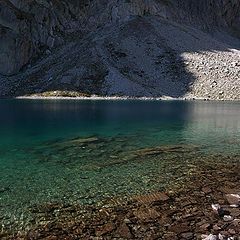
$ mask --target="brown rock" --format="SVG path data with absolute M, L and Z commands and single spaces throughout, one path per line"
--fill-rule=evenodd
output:
M 141 208 L 135 211 L 134 212 L 135 217 L 137 217 L 140 221 L 147 222 L 154 220 L 160 217 L 160 215 L 155 209 L 148 207 L 144 208 Z
M 240 188 L 235 188 L 226 186 L 221 188 L 220 187 L 220 191 L 226 194 L 229 194 L 236 193 L 240 192 Z
M 212 189 L 209 187 L 203 187 L 202 190 L 205 194 L 208 194 L 212 192 Z
M 192 205 L 193 205 L 192 201 L 188 199 L 182 199 L 181 203 L 180 204 L 182 208 Z
M 230 235 L 228 232 L 229 231 L 221 231 L 220 233 L 221 235 L 226 237 Z
M 226 196 L 227 200 L 230 205 L 237 205 L 237 207 L 240 203 L 240 195 L 238 194 L 226 194 Z
M 240 209 L 238 208 L 230 208 L 232 209 L 228 209 L 230 213 L 230 215 L 236 218 L 238 218 L 240 215 Z
M 30 239 L 38 239 L 40 237 L 40 233 L 37 231 L 32 230 L 27 233 L 27 238 Z
M 108 223 L 106 224 L 96 231 L 96 235 L 99 236 L 101 236 L 111 232 L 114 230 L 114 225 L 112 223 Z
M 187 220 L 188 221 L 196 220 L 198 217 L 198 215 L 196 214 L 185 214 L 187 215 L 183 215 L 182 218 Z
M 233 221 L 233 225 L 239 228 L 240 230 L 240 219 L 236 219 Z
M 57 240 L 59 238 L 56 236 L 49 236 L 44 239 L 46 240 Z
M 216 231 L 220 231 L 221 230 L 221 226 L 220 228 L 216 223 L 213 227 L 213 230 Z
M 150 204 L 156 202 L 163 202 L 169 200 L 169 198 L 166 193 L 160 192 L 159 192 L 152 194 L 148 195 L 138 196 L 133 199 L 136 200 L 140 203 L 143 204 Z
M 220 205 L 224 205 L 225 204 L 225 200 L 221 199 L 219 199 L 218 202 Z
M 182 233 L 181 236 L 182 238 L 187 239 L 193 239 L 194 238 L 194 234 L 190 232 L 186 232 L 188 233 Z
M 174 232 L 178 234 L 188 232 L 190 231 L 190 228 L 187 223 L 183 223 L 181 224 L 177 224 L 171 225 L 168 229 L 169 231 Z
M 229 229 L 228 231 L 231 235 L 235 235 L 236 233 L 237 232 L 233 229 Z
M 164 225 L 163 226 L 167 224 L 171 224 L 172 223 L 172 219 L 169 217 L 165 215 L 161 216 L 161 218 L 159 220 L 160 225 Z
M 204 224 L 200 226 L 200 231 L 204 233 L 206 233 L 208 230 L 209 232 L 209 230 L 211 227 L 211 225 L 207 223 Z
M 163 239 L 166 240 L 177 240 L 178 238 L 176 234 L 172 232 L 167 232 L 169 233 L 164 234 Z
M 117 231 L 119 235 L 123 238 L 130 239 L 132 238 L 132 235 L 129 228 L 126 223 L 122 223 L 118 229 Z

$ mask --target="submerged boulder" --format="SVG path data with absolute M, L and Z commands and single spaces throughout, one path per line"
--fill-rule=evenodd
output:
M 138 150 L 134 151 L 133 154 L 140 157 L 153 155 L 157 155 L 167 153 L 184 153 L 188 152 L 195 151 L 199 148 L 198 147 L 194 145 L 170 145 L 168 146 L 162 146 L 151 148 L 145 148 Z

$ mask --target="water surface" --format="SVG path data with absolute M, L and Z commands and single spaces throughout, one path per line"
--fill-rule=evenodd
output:
M 50 202 L 93 204 L 114 196 L 129 196 L 166 188 L 177 179 L 184 178 L 184 175 L 198 164 L 198 159 L 204 157 L 219 156 L 218 161 L 222 161 L 220 156 L 240 156 L 240 102 L 205 102 L 161 101 L 104 101 L 44 100 L 0 100 L 0 221 L 5 225 L 14 226 L 20 223 L 27 223 L 31 218 L 30 207 Z

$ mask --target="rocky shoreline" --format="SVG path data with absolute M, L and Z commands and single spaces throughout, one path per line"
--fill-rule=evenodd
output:
M 98 205 L 88 205 L 88 206 L 53 203 L 49 203 L 39 206 L 34 206 L 30 209 L 36 216 L 37 221 L 28 230 L 16 233 L 2 232 L 0 235 L 1 239 L 46 239 L 50 240 L 61 239 L 151 239 L 179 239 L 230 240 L 234 239 L 238 240 L 240 236 L 240 191 L 239 184 L 240 178 L 239 171 L 240 173 L 239 155 L 228 159 L 220 164 L 213 161 L 206 163 L 202 162 L 194 171 L 186 175 L 185 181 L 173 185 L 164 191 L 155 192 L 145 195 L 132 196 L 131 198 L 115 198 L 107 199 Z
M 158 97 L 144 97 L 122 96 L 108 96 L 94 95 L 83 93 L 76 92 L 72 91 L 54 91 L 50 92 L 46 92 L 37 94 L 27 95 L 16 97 L 16 99 L 20 99 L 39 100 L 91 100 L 140 100 L 153 101 L 151 100 L 158 101 L 163 101 L 167 100 L 176 101 L 174 100 L 181 101 L 196 101 L 194 100 L 201 101 L 240 101 L 239 99 L 214 99 L 195 97 L 192 96 L 175 98 L 166 96 Z

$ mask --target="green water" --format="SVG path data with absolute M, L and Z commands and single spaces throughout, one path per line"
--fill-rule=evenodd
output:
M 32 217 L 29 209 L 34 206 L 50 202 L 61 202 L 73 204 L 97 204 L 104 199 L 119 196 L 123 197 L 166 188 L 177 179 L 184 178 L 185 173 L 198 164 L 197 158 L 216 155 L 223 156 L 240 156 L 240 102 L 221 102 L 141 101 L 80 101 L 48 100 L 44 101 L 22 100 L 0 100 L 0 220 L 3 228 L 7 226 L 14 228 L 15 226 L 28 223 Z M 146 148 L 163 149 L 155 154 L 146 154 Z

